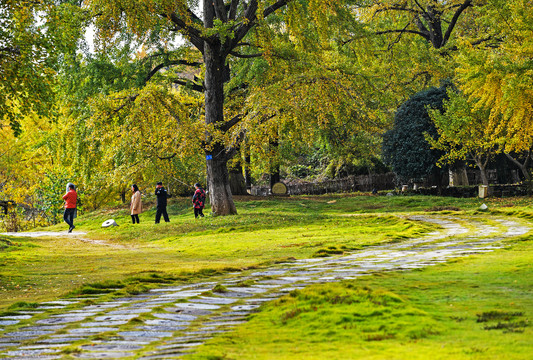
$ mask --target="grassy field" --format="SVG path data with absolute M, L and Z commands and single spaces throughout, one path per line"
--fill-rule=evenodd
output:
M 454 260 L 446 264 L 421 270 L 363 277 L 355 281 L 345 281 L 339 284 L 318 285 L 297 291 L 265 306 L 246 323 L 232 332 L 218 336 L 200 348 L 190 359 L 443 359 L 531 359 L 533 352 L 531 320 L 533 316 L 533 240 L 516 242 L 510 249 L 484 255 Z
M 236 198 L 239 216 L 194 219 L 188 199 L 173 199 L 169 207 L 170 223 L 154 224 L 155 208 L 141 214 L 141 225 L 132 225 L 126 208 L 110 209 L 83 215 L 76 219 L 76 231 L 88 232 L 80 237 L 20 238 L 0 236 L 0 313 L 19 303 L 51 300 L 67 294 L 90 293 L 92 289 L 106 287 L 126 292 L 136 292 L 165 283 L 188 282 L 230 271 L 259 267 L 293 258 L 308 258 L 330 252 L 342 252 L 419 236 L 435 229 L 432 225 L 410 220 L 406 216 L 419 213 L 454 214 L 468 220 L 469 215 L 479 214 L 480 200 L 414 196 L 363 196 L 352 194 L 261 199 L 253 197 Z M 527 359 L 533 351 L 529 321 L 533 314 L 533 269 L 533 241 L 526 236 L 506 250 L 457 260 L 425 270 L 369 276 L 353 282 L 315 286 L 293 293 L 266 306 L 246 324 L 229 333 L 215 338 L 200 348 L 194 359 L 325 359 L 363 358 L 368 359 Z M 485 199 L 490 211 L 483 214 L 507 217 L 531 223 L 533 212 L 531 198 Z M 119 222 L 119 227 L 101 228 L 101 222 L 111 218 Z M 66 232 L 66 224 L 60 224 L 45 230 Z

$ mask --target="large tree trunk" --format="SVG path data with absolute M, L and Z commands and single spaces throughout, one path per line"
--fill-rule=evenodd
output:
M 212 211 L 214 215 L 228 215 L 237 213 L 233 200 L 230 187 L 227 166 L 228 157 L 225 146 L 218 142 L 214 142 L 208 133 L 206 134 L 207 156 L 207 176 L 209 196 Z M 221 50 L 221 46 L 218 41 L 214 40 L 211 42 L 204 42 L 204 48 L 205 76 L 205 120 L 206 124 L 223 124 L 224 120 L 224 84 L 225 60 Z
M 230 185 L 227 167 L 227 159 L 217 159 L 214 154 L 212 159 L 207 161 L 207 170 L 208 192 L 211 205 L 211 210 L 214 216 L 223 215 L 237 214 L 235 205 L 233 201 Z M 224 148 L 220 146 L 214 146 L 217 148 L 224 150 Z

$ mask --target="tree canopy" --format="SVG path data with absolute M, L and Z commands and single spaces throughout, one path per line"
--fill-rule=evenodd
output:
M 244 167 L 258 178 L 281 167 L 297 166 L 304 155 L 315 163 L 329 160 L 330 177 L 345 164 L 379 163 L 381 143 L 385 138 L 386 156 L 401 176 L 418 177 L 431 172 L 440 156 L 434 157 L 423 137 L 424 130 L 438 138 L 428 121 L 425 100 L 444 80 L 456 85 L 463 95 L 460 106 L 451 100 L 439 126 L 446 144 L 466 144 L 459 131 L 452 131 L 457 119 L 468 119 L 466 128 L 477 126 L 470 116 L 488 114 L 483 121 L 486 131 L 485 144 L 497 143 L 506 153 L 527 160 L 526 152 L 533 148 L 531 112 L 531 9 L 527 0 L 415 0 L 330 1 L 302 0 L 165 0 L 7 1 L 1 3 L 0 44 L 0 129 L 3 142 L 0 146 L 0 196 L 30 202 L 51 187 L 50 177 L 66 179 L 82 185 L 89 207 L 96 207 L 126 192 L 133 181 L 148 188 L 156 181 L 165 181 L 176 191 L 186 193 L 192 183 L 206 180 L 213 212 L 220 215 L 236 213 L 229 184 L 228 169 Z M 32 200 L 14 192 L 16 182 L 32 168 Z M 400 125 L 407 129 L 402 136 L 418 135 L 412 142 L 395 139 Z M 89 49 L 85 35 L 88 29 L 95 30 L 94 51 Z M 450 159 L 467 148 L 447 147 L 444 156 Z M 425 154 L 404 148 L 393 162 L 393 151 L 410 144 Z M 15 149 L 22 154 L 18 162 L 13 158 Z M 397 117 L 407 113 L 403 124 Z M 420 129 L 417 118 L 426 121 Z

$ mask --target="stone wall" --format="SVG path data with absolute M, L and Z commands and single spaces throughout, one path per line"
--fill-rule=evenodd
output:
M 334 179 L 330 180 L 313 182 L 295 181 L 283 181 L 287 186 L 289 195 L 313 195 L 344 192 L 370 192 L 374 189 L 379 191 L 395 189 L 396 175 L 393 173 L 387 173 L 385 174 L 376 174 L 370 175 L 352 176 L 341 179 Z M 270 195 L 270 191 L 269 187 L 252 186 L 251 195 L 262 196 Z

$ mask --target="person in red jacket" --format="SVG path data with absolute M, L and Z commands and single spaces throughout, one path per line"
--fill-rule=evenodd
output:
M 194 213 L 196 219 L 199 216 L 204 218 L 203 209 L 205 205 L 206 194 L 199 183 L 194 184 L 196 190 L 192 199 L 192 201 L 194 208 Z
M 77 194 L 75 190 L 75 186 L 72 184 L 68 184 L 68 192 L 62 197 L 65 202 L 64 221 L 70 226 L 68 231 L 70 234 L 75 227 L 73 223 L 76 209 L 77 198 Z

